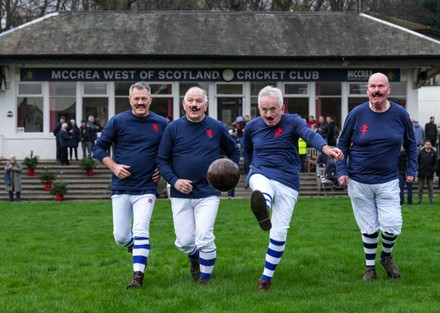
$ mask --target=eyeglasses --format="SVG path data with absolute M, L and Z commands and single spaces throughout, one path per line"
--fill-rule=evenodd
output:
M 143 102 L 147 102 L 150 98 L 146 97 L 140 97 L 142 98 L 136 97 L 132 97 L 131 100 L 135 102 L 139 102 L 139 101 Z
M 188 98 L 184 100 L 188 103 L 192 103 L 196 102 L 198 104 L 203 104 L 205 101 L 202 99 L 196 99 Z

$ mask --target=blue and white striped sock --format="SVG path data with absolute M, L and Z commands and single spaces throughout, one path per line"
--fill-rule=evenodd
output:
M 376 256 L 378 244 L 379 236 L 378 237 L 378 232 L 377 232 L 373 234 L 362 234 L 362 238 L 367 267 L 375 267 Z
M 381 259 L 383 259 L 383 258 L 391 255 L 392 253 L 393 248 L 398 236 L 399 235 L 396 235 L 388 233 L 382 233 L 382 246 Z
M 285 241 L 278 241 L 271 239 L 270 240 L 269 245 L 266 253 L 266 257 L 264 269 L 263 274 L 261 278 L 261 280 L 267 280 L 271 281 L 272 278 L 274 274 L 276 268 L 280 261 L 284 251 L 285 247 Z
M 145 270 L 149 254 L 150 248 L 149 238 L 136 237 L 134 238 L 133 253 L 133 272 L 145 272 Z
M 266 201 L 266 206 L 269 211 L 271 208 L 272 198 L 270 194 L 262 192 L 263 195 Z
M 205 278 L 203 279 L 209 280 L 214 267 L 214 266 L 216 259 L 216 249 L 213 250 L 208 252 L 200 251 L 199 250 L 200 264 L 200 278 Z

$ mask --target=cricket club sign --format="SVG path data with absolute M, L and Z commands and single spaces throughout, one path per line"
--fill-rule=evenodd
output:
M 277 69 L 256 69 L 226 68 L 218 69 L 214 68 L 204 69 L 152 69 L 91 68 L 22 68 L 20 71 L 20 81 L 137 81 L 225 81 L 229 82 L 262 81 L 283 81 L 287 82 L 322 81 L 330 82 L 335 81 L 360 82 L 368 81 L 369 76 L 376 72 L 381 72 L 388 76 L 390 82 L 396 82 L 400 81 L 400 69 L 291 69 L 287 68 Z

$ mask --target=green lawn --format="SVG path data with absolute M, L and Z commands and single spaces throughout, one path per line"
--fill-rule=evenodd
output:
M 395 280 L 388 279 L 381 265 L 377 262 L 378 279 L 367 283 L 361 280 L 365 264 L 360 234 L 354 220 L 348 197 L 300 198 L 293 217 L 284 255 L 273 279 L 271 290 L 267 293 L 258 292 L 257 283 L 263 269 L 268 234 L 260 230 L 249 208 L 247 200 L 222 200 L 215 230 L 218 254 L 211 285 L 200 287 L 190 277 L 187 257 L 174 248 L 174 236 L 169 200 L 158 200 L 152 220 L 150 241 L 151 251 L 143 288 L 136 290 L 125 290 L 131 276 L 131 259 L 125 248 L 117 247 L 112 238 L 111 201 L 87 202 L 38 202 L 0 203 L 0 312 L 258 312 L 440 312 L 440 209 L 438 205 L 403 206 L 404 227 L 395 247 L 394 256 L 402 271 L 402 278 Z

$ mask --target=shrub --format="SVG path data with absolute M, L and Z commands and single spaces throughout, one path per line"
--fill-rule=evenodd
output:
M 38 176 L 42 183 L 50 183 L 56 180 L 57 176 L 53 173 L 46 169 L 44 172 L 39 174 Z
M 52 194 L 56 195 L 56 194 L 60 195 L 64 195 L 66 194 L 68 190 L 67 185 L 66 183 L 60 180 L 55 182 L 54 182 L 52 186 L 51 193 Z
M 34 155 L 32 149 L 29 156 L 26 156 L 23 162 L 26 165 L 28 169 L 35 170 L 37 166 L 39 161 L 39 157 L 36 155 Z
M 79 163 L 79 165 L 80 169 L 86 171 L 91 170 L 97 166 L 97 163 L 93 158 L 89 157 L 85 157 L 87 158 L 82 158 Z

